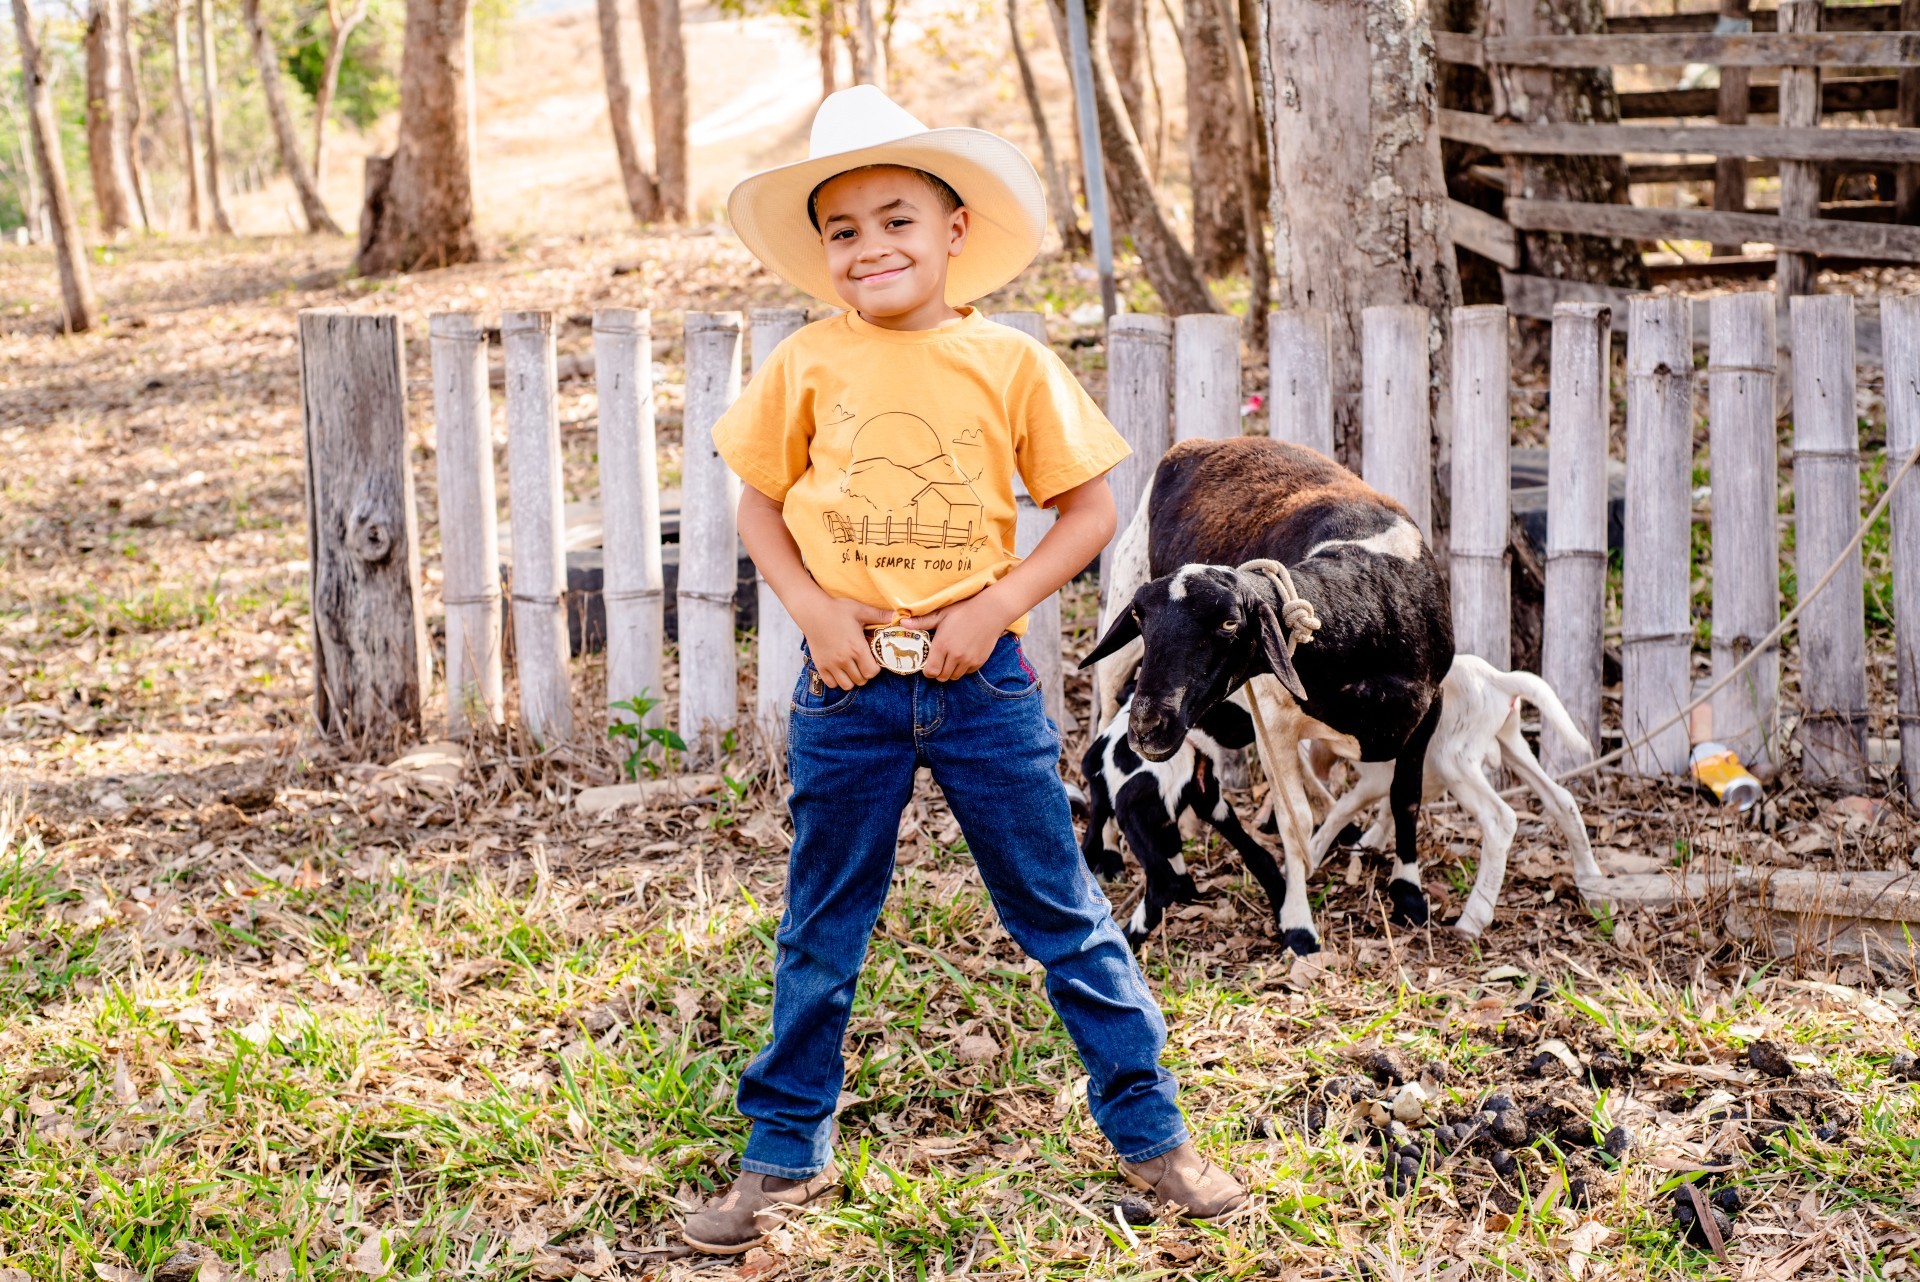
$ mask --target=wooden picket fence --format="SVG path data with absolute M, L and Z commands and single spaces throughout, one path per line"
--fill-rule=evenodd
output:
M 502 594 L 485 331 L 473 314 L 438 314 L 430 320 L 449 735 L 506 717 L 501 610 L 510 608 L 520 725 L 546 746 L 575 737 L 566 619 L 560 439 L 552 314 L 512 311 L 501 318 L 513 549 L 510 591 Z M 301 326 L 319 721 L 348 739 L 420 718 L 429 676 L 396 318 L 306 311 Z M 1685 772 L 1690 742 L 1683 722 L 1647 737 L 1690 702 L 1694 368 L 1691 300 L 1653 295 L 1632 298 L 1626 338 L 1626 531 L 1623 572 L 1621 725 L 1628 769 L 1649 775 Z M 1852 541 L 1861 517 L 1852 297 L 1796 297 L 1791 306 L 1795 558 L 1802 591 L 1840 566 L 1799 620 L 1799 756 L 1808 777 L 1860 785 L 1869 778 L 1866 637 L 1861 553 Z M 743 344 L 757 363 L 807 318 L 796 309 L 686 314 L 676 725 L 694 761 L 711 760 L 738 723 L 735 508 L 740 484 L 712 448 L 711 428 L 741 389 Z M 1553 309 L 1542 670 L 1592 744 L 1602 745 L 1602 662 L 1608 551 L 1607 452 L 1613 322 L 1606 305 L 1572 301 Z M 1712 666 L 1729 672 L 1779 624 L 1775 307 L 1771 293 L 1713 298 L 1706 382 L 1711 451 Z M 650 316 L 643 310 L 603 308 L 593 316 L 609 705 L 665 689 L 666 650 Z M 1457 647 L 1507 667 L 1511 653 L 1508 314 L 1503 307 L 1466 307 L 1452 313 L 1450 566 Z M 1110 476 L 1124 522 L 1172 441 L 1241 434 L 1240 332 L 1233 317 L 1120 315 L 1107 328 L 1108 414 L 1134 451 Z M 1430 353 L 1434 318 L 1417 306 L 1372 307 L 1363 315 L 1362 472 L 1432 533 Z M 1269 431 L 1330 454 L 1334 428 L 1328 319 L 1312 312 L 1275 312 L 1270 329 Z M 1908 796 L 1920 796 L 1920 472 L 1891 498 L 1900 742 Z M 1920 446 L 1920 295 L 1882 300 L 1887 456 L 1895 464 Z M 1753 759 L 1778 758 L 1784 716 L 1777 642 L 1713 700 L 1715 734 Z M 777 748 L 800 659 L 798 629 L 760 582 L 754 730 Z M 1056 719 L 1066 726 L 1058 597 L 1035 609 L 1026 645 Z M 1030 551 L 1053 518 L 1019 494 L 1018 551 Z M 1584 758 L 1548 734 L 1548 768 L 1571 769 Z M 1046 339 L 1039 313 L 1001 313 L 994 319 Z

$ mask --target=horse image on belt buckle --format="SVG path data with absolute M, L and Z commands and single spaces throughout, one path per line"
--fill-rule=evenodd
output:
M 911 675 L 922 671 L 930 652 L 931 636 L 927 631 L 894 625 L 876 629 L 871 635 L 870 646 L 873 655 L 883 668 L 900 675 Z

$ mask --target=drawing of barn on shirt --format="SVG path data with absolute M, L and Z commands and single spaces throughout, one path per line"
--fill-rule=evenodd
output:
M 840 491 L 845 502 L 823 515 L 834 542 L 876 546 L 910 544 L 932 549 L 977 546 L 985 542 L 985 509 L 972 482 L 980 475 L 978 431 L 966 432 L 949 447 L 927 421 L 913 414 L 895 411 L 874 416 L 859 425 L 849 448 L 851 461 Z M 963 464 L 960 454 L 973 455 L 971 469 Z

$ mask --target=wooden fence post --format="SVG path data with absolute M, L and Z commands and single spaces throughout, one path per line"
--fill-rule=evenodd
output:
M 566 740 L 572 733 L 572 705 L 568 668 L 569 644 L 565 610 L 564 492 L 558 417 L 553 317 L 549 311 L 508 311 L 502 316 L 509 468 L 509 510 L 512 526 L 511 597 L 514 647 L 523 725 L 542 748 Z
M 1504 306 L 1457 307 L 1452 314 L 1453 451 L 1451 460 L 1452 494 L 1461 496 L 1454 509 L 1449 556 L 1456 652 L 1475 654 L 1503 670 L 1511 665 L 1510 551 L 1509 396 L 1510 382 L 1508 316 Z
M 1173 440 L 1178 441 L 1191 438 L 1224 439 L 1240 436 L 1240 321 L 1232 315 L 1203 313 L 1178 316 L 1173 322 Z
M 1066 705 L 1060 597 L 1057 592 L 1031 610 L 1022 647 L 1042 683 L 1047 712 L 1064 735 L 1078 727 Z M 1015 480 L 1017 518 L 1015 555 L 1028 557 L 1053 525 L 1056 515 L 1052 508 L 1042 508 L 1033 502 L 1017 472 Z M 990 320 L 1020 330 L 1043 345 L 1047 344 L 1046 317 L 1034 311 L 994 313 Z M 1122 524 L 1130 518 L 1130 513 L 1120 517 Z
M 1898 716 L 1904 780 L 1909 809 L 1920 810 L 1920 468 L 1902 480 L 1891 501 L 1890 545 L 1893 550 L 1893 582 Z M 1920 295 L 1884 296 L 1881 304 L 1887 425 L 1886 468 L 1897 468 L 1920 442 Z
M 405 365 L 399 321 L 393 314 L 361 315 L 308 309 L 299 318 L 311 605 L 314 634 L 315 714 L 324 733 L 353 747 L 417 726 L 431 667 L 421 600 L 417 519 L 406 427 Z
M 642 719 L 647 726 L 666 725 L 664 661 L 664 586 L 660 530 L 660 506 L 652 380 L 650 314 L 646 309 L 596 308 L 593 318 L 603 559 L 602 598 L 606 621 L 606 700 L 610 707 L 643 696 L 659 701 Z M 615 708 L 610 715 L 617 721 L 635 721 L 632 710 Z
M 1777 519 L 1778 476 L 1775 416 L 1776 329 L 1773 302 L 1764 292 L 1726 294 L 1711 300 L 1708 379 L 1712 510 L 1712 666 L 1716 682 L 1780 622 Z M 1776 645 L 1713 698 L 1713 738 L 1735 747 L 1747 760 L 1774 759 L 1780 658 Z
M 1108 418 L 1134 451 L 1108 474 L 1122 530 L 1126 527 L 1170 442 L 1171 322 L 1163 316 L 1125 313 L 1111 317 L 1108 323 Z M 1105 603 L 1113 545 L 1111 541 L 1100 556 L 1100 595 Z
M 500 724 L 504 714 L 501 595 L 496 493 L 486 335 L 473 314 L 438 313 L 429 317 L 436 442 L 439 523 L 446 622 L 446 727 L 449 737 L 461 738 L 474 724 Z
M 1629 745 L 1648 735 L 1688 703 L 1690 691 L 1690 548 L 1693 387 L 1691 301 L 1682 296 L 1640 296 L 1630 299 L 1627 361 L 1626 478 L 1626 538 L 1623 583 L 1623 734 Z M 1643 775 L 1685 772 L 1689 756 L 1689 730 L 1683 720 L 1666 728 L 1627 754 L 1630 768 Z
M 1611 308 L 1598 302 L 1561 302 L 1553 308 L 1550 389 L 1548 508 L 1544 579 L 1542 676 L 1562 699 L 1573 720 L 1597 752 L 1600 748 L 1604 610 L 1608 547 L 1608 452 Z M 1588 757 L 1547 726 L 1543 732 L 1542 765 L 1557 773 L 1583 764 Z
M 756 568 L 757 664 L 755 714 L 760 737 L 774 761 L 784 761 L 785 743 L 792 692 L 802 665 L 801 651 L 802 632 Z M 751 370 L 756 377 L 781 341 L 807 324 L 808 316 L 805 308 L 756 308 L 749 311 Z
M 677 597 L 680 686 L 680 731 L 694 760 L 711 761 L 717 756 L 723 737 L 736 723 L 735 597 L 737 588 L 737 507 L 740 483 L 712 445 L 712 427 L 740 393 L 742 316 L 737 312 L 687 312 L 685 318 L 686 399 L 683 420 L 683 465 L 680 561 Z
M 1416 305 L 1387 305 L 1362 309 L 1362 475 L 1368 484 L 1404 504 L 1424 537 L 1431 539 L 1432 489 L 1430 375 L 1428 338 L 1430 319 L 1426 308 Z
M 1895 219 L 1904 224 L 1920 224 L 1920 162 L 1896 166 Z M 1909 64 L 1900 69 L 1897 82 L 1896 114 L 1892 123 L 1905 127 L 1920 127 L 1920 65 Z M 1900 28 L 1907 31 L 1920 31 L 1920 0 L 1902 0 L 1899 16 Z M 1909 796 L 1916 795 L 1910 783 Z M 1914 778 L 1910 768 L 1908 778 Z
M 1722 65 L 1718 70 L 1717 121 L 1727 125 L 1745 125 L 1749 120 L 1750 68 Z M 1746 212 L 1747 161 L 1739 156 L 1716 157 L 1713 181 L 1713 209 L 1726 212 Z M 1748 0 L 1719 0 L 1716 32 L 1732 33 L 1753 29 Z M 1744 246 L 1736 242 L 1712 244 L 1710 252 L 1715 257 L 1741 254 Z
M 1816 66 L 1785 66 L 1779 69 L 1779 104 L 1778 123 L 1781 128 L 1809 128 L 1819 126 L 1822 108 L 1820 68 Z M 1779 164 L 1779 217 L 1783 219 L 1817 219 L 1820 215 L 1820 166 L 1818 162 L 1782 160 Z M 1777 308 L 1784 314 L 1791 297 L 1814 293 L 1818 258 L 1810 253 L 1778 250 L 1775 291 Z M 1812 33 L 1820 31 L 1824 0 L 1780 0 L 1777 16 L 1777 30 L 1781 33 Z
M 1269 432 L 1272 437 L 1311 448 L 1331 457 L 1335 457 L 1329 320 L 1326 313 L 1315 310 L 1276 310 L 1271 314 L 1269 328 Z
M 1855 394 L 1854 311 L 1851 294 L 1796 297 L 1791 303 L 1794 400 L 1794 481 L 1797 591 L 1806 593 L 1845 550 L 1860 518 L 1858 435 Z M 1854 549 L 1826 589 L 1807 603 L 1798 623 L 1801 657 L 1801 740 L 1803 770 L 1813 782 L 1837 781 L 1858 787 L 1866 782 L 1866 668 L 1863 572 L 1859 549 Z

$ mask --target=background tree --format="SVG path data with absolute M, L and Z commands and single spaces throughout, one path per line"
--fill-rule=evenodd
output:
M 188 230 L 199 232 L 204 223 L 204 205 L 201 186 L 200 138 L 189 95 L 187 70 L 189 57 L 187 0 L 171 0 L 172 38 L 172 67 L 175 108 L 180 120 L 186 187 L 186 217 Z
M 326 122 L 336 93 L 349 39 L 368 14 L 367 0 L 355 0 L 343 10 L 339 0 L 326 0 L 325 10 L 329 26 L 329 41 L 320 81 L 314 91 L 313 128 L 314 132 L 313 167 L 317 184 L 324 184 L 326 144 Z
M 649 90 L 659 202 L 659 218 L 684 223 L 689 214 L 688 120 L 687 70 L 680 0 L 639 0 L 642 31 L 649 71 Z
M 116 10 L 121 38 L 124 146 L 140 228 L 153 231 L 156 211 L 147 181 L 144 150 L 147 142 L 144 131 L 147 114 L 146 97 L 140 74 L 142 63 L 140 37 L 133 22 L 129 0 L 109 0 Z
M 1158 175 L 1161 166 L 1157 143 L 1159 135 L 1158 125 L 1149 106 L 1147 93 L 1149 38 L 1144 0 L 1106 0 L 1106 39 L 1102 42 L 1109 55 L 1113 78 L 1130 125 L 1146 154 L 1149 172 Z
M 115 0 L 90 0 L 84 37 L 86 84 L 85 124 L 89 165 L 101 231 L 109 237 L 134 225 L 136 209 L 126 147 L 124 88 L 125 60 L 122 15 Z
M 314 175 L 309 171 L 299 150 L 297 136 L 281 80 L 279 56 L 262 14 L 259 0 L 243 0 L 243 16 L 251 38 L 260 79 L 282 164 L 294 186 L 310 232 L 338 235 L 342 233 L 322 200 Z
M 391 157 L 369 159 L 357 265 L 359 272 L 370 275 L 471 262 L 480 256 L 474 223 L 471 159 L 470 13 L 468 0 L 408 0 L 402 58 L 398 147 Z
M 1240 120 L 1240 98 L 1236 92 L 1238 33 L 1228 22 L 1219 0 L 1185 0 L 1184 53 L 1186 66 L 1187 144 L 1191 178 L 1194 259 L 1207 277 L 1220 278 L 1235 272 L 1247 255 L 1248 243 L 1243 216 L 1243 198 L 1248 155 Z
M 624 35 L 620 0 L 596 0 L 601 56 L 611 122 L 623 185 L 631 213 L 637 222 L 646 223 L 656 220 L 659 210 L 659 192 L 656 180 L 647 170 L 639 151 L 638 124 L 625 62 Z M 643 6 L 650 0 L 638 0 Z
M 82 242 L 61 156 L 60 141 L 47 78 L 47 64 L 34 31 L 27 0 L 11 0 L 35 162 L 51 213 L 66 327 L 69 332 L 86 331 L 95 325 L 97 309 L 87 268 L 85 246 Z
M 838 86 L 838 45 L 840 21 L 838 0 L 819 0 L 813 21 L 814 22 L 821 81 L 821 94 L 822 100 L 836 91 Z
M 206 191 L 215 231 L 230 236 L 234 230 L 224 205 L 221 172 L 221 132 L 216 91 L 217 75 L 210 0 L 197 0 L 196 7 L 200 82 L 203 114 L 205 118 Z
M 1064 251 L 1073 254 L 1083 254 L 1089 250 L 1089 235 L 1079 225 L 1068 185 L 1062 170 L 1020 27 L 1019 0 L 1006 0 L 1010 41 L 1023 91 L 1042 151 L 1043 173 L 1053 217 Z

